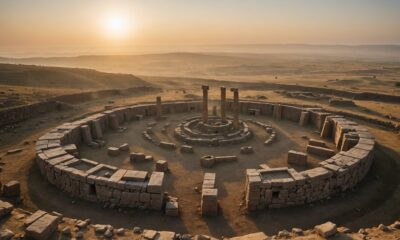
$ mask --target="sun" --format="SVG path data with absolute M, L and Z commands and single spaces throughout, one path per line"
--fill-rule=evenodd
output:
M 103 25 L 104 30 L 105 34 L 108 38 L 118 39 L 122 39 L 127 37 L 132 28 L 132 22 L 124 15 L 120 13 L 113 13 L 107 15 L 104 20 Z

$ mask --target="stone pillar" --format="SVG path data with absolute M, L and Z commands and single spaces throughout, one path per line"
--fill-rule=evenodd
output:
M 87 125 L 82 125 L 81 128 L 81 132 L 83 140 L 85 144 L 90 145 L 92 142 L 93 141 L 91 131 L 89 126 Z
M 97 139 L 101 139 L 103 136 L 100 120 L 101 119 L 96 119 L 92 121 L 92 127 L 93 137 L 95 137 Z
M 326 118 L 320 134 L 321 137 L 323 138 L 327 138 L 331 137 L 332 133 L 333 124 L 332 123 L 329 119 L 330 118 Z
M 226 88 L 224 87 L 222 87 L 220 88 L 221 92 L 221 101 L 220 105 L 221 104 L 220 108 L 221 114 L 221 120 L 222 122 L 226 122 L 226 115 L 225 111 L 226 105 Z
M 213 116 L 217 116 L 217 106 L 213 106 L 212 112 Z
M 239 93 L 237 88 L 231 88 L 231 92 L 232 91 L 234 95 L 233 100 L 233 125 L 235 129 L 238 129 L 239 127 Z
M 306 111 L 302 111 L 300 116 L 300 120 L 299 122 L 300 126 L 306 126 L 308 124 L 309 120 L 310 113 Z
M 161 119 L 162 115 L 162 107 L 161 96 L 157 96 L 156 99 L 156 117 L 157 119 Z
M 205 85 L 202 86 L 203 94 L 203 100 L 202 117 L 202 121 L 205 123 L 207 123 L 208 119 L 208 94 L 209 86 Z

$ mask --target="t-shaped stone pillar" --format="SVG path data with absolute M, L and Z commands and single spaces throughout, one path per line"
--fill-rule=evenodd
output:
M 162 115 L 162 107 L 161 96 L 157 96 L 156 99 L 156 117 L 157 119 L 161 119 Z
M 221 114 L 221 120 L 222 122 L 226 122 L 226 116 L 225 112 L 226 102 L 226 88 L 224 87 L 222 87 L 220 88 L 221 92 L 221 101 L 220 105 L 221 104 L 220 108 Z
M 208 120 L 208 94 L 209 86 L 205 85 L 202 86 L 203 94 L 203 102 L 202 115 L 202 119 L 205 124 Z
M 239 95 L 238 88 L 231 88 L 231 92 L 232 91 L 234 95 L 233 100 L 233 115 L 234 113 L 233 120 L 233 125 L 235 129 L 238 129 L 239 127 Z

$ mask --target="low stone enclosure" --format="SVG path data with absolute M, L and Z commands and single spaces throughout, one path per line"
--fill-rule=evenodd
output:
M 208 121 L 208 114 L 202 109 L 208 109 L 204 101 L 175 101 L 162 103 L 158 97 L 156 103 L 139 104 L 106 110 L 76 121 L 64 123 L 40 137 L 36 144 L 36 160 L 42 174 L 48 181 L 69 194 L 93 202 L 100 202 L 120 206 L 147 209 L 162 210 L 165 206 L 168 197 L 164 190 L 164 172 L 152 172 L 121 169 L 94 161 L 79 158 L 78 148 L 80 144 L 95 145 L 101 144 L 103 135 L 106 131 L 120 130 L 121 123 L 132 121 L 138 121 L 143 118 L 150 117 L 160 118 L 164 115 L 185 112 L 202 112 L 203 121 Z M 333 156 L 319 163 L 318 167 L 300 172 L 290 168 L 246 169 L 245 205 L 249 211 L 261 209 L 283 207 L 308 203 L 328 197 L 335 193 L 344 191 L 356 185 L 367 173 L 371 165 L 373 157 L 374 137 L 364 128 L 345 118 L 327 113 L 319 108 L 305 108 L 264 102 L 238 101 L 238 94 L 233 101 L 223 101 L 225 109 L 234 113 L 233 119 L 226 118 L 227 126 L 231 125 L 242 134 L 246 131 L 246 126 L 239 121 L 238 114 L 252 115 L 256 111 L 261 116 L 270 116 L 277 120 L 285 120 L 294 122 L 303 126 L 313 126 L 323 137 L 332 139 L 340 152 Z M 219 132 L 230 128 L 220 124 Z M 234 95 L 239 90 L 233 89 Z M 213 127 L 205 126 L 205 130 Z

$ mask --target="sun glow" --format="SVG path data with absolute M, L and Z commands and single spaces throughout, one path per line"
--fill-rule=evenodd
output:
M 127 37 L 132 30 L 133 26 L 133 24 L 131 20 L 126 15 L 119 13 L 111 13 L 113 14 L 109 14 L 104 18 L 104 22 L 102 23 L 102 27 L 104 30 L 106 37 L 116 39 L 122 39 Z

